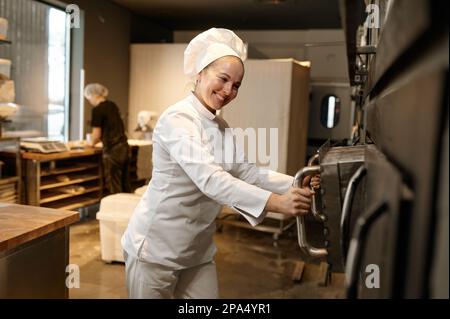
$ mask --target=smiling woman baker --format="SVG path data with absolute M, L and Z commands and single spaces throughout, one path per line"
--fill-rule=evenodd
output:
M 125 255 L 127 288 L 130 298 L 218 298 L 216 267 L 213 260 L 216 250 L 213 240 L 216 218 L 222 205 L 228 205 L 241 214 L 254 226 L 263 220 L 267 210 L 294 216 L 306 214 L 310 207 L 311 191 L 306 186 L 310 180 L 304 180 L 304 188 L 292 188 L 293 177 L 271 171 L 262 172 L 253 164 L 246 162 L 242 153 L 233 144 L 233 163 L 224 163 L 215 157 L 218 144 L 203 136 L 205 131 L 214 131 L 219 138 L 225 137 L 227 123 L 215 113 L 236 97 L 244 75 L 244 60 L 246 56 L 246 47 L 240 38 L 230 30 L 213 28 L 196 36 L 189 44 L 184 53 L 184 72 L 195 80 L 195 90 L 184 99 L 169 107 L 160 117 L 153 133 L 153 172 L 150 184 L 133 214 L 122 240 Z

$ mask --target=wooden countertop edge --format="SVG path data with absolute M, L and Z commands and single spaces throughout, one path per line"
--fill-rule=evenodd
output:
M 93 148 L 87 148 L 83 150 L 73 150 L 62 152 L 49 153 L 31 152 L 21 151 L 21 157 L 24 159 L 42 161 L 47 161 L 77 157 L 88 156 L 101 153 L 103 152 L 103 147 L 95 147 Z M 136 147 L 138 148 L 142 146 L 150 146 L 154 143 L 147 144 L 138 145 L 134 144 L 129 144 L 130 147 Z
M 0 252 L 12 249 L 22 244 L 26 243 L 43 236 L 48 234 L 59 229 L 79 221 L 80 217 L 78 212 L 72 212 L 73 214 L 51 223 L 24 233 L 6 240 L 0 242 Z
M 43 161 L 47 161 L 67 158 L 87 156 L 102 153 L 102 148 L 92 148 L 91 149 L 87 149 L 80 151 L 75 150 L 64 152 L 56 153 L 52 153 L 44 154 L 46 153 L 28 152 L 21 152 L 21 157 L 24 159 L 36 160 Z

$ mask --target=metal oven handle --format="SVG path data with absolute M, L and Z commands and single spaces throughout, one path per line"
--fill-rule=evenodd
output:
M 349 234 L 350 221 L 351 217 L 351 210 L 353 203 L 354 195 L 358 185 L 361 180 L 364 175 L 365 177 L 366 170 L 365 166 L 361 165 L 355 172 L 350 179 L 347 187 L 343 203 L 341 218 L 340 223 L 340 242 L 343 259 L 345 265 L 348 250 Z
M 319 153 L 317 153 L 313 155 L 308 161 L 307 166 L 313 166 L 314 163 L 319 160 Z
M 307 240 L 306 236 L 305 221 L 304 216 L 296 216 L 297 227 L 298 243 L 303 253 L 309 256 L 316 257 L 323 257 L 327 256 L 328 252 L 325 248 L 317 248 L 310 245 Z M 296 173 L 293 183 L 293 187 L 299 187 L 303 181 L 304 177 L 311 175 L 316 174 L 320 172 L 320 166 L 308 166 L 304 167 Z
M 311 206 L 311 210 L 312 214 L 317 221 L 323 222 L 323 223 L 327 221 L 327 216 L 323 214 L 322 214 L 317 210 L 316 199 L 315 195 L 312 195 Z M 310 167 L 314 165 L 313 164 L 319 160 L 319 153 L 317 153 L 311 157 L 308 161 L 308 164 L 306 164 Z
M 382 203 L 368 213 L 358 218 L 355 227 L 349 248 L 347 262 L 345 271 L 346 275 L 347 297 L 351 299 L 357 298 L 358 286 L 358 277 L 359 269 L 361 266 L 362 254 L 366 244 L 366 239 L 370 228 L 381 215 L 387 211 L 388 205 L 385 200 Z

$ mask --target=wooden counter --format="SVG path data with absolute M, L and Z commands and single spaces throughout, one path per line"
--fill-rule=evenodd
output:
M 0 252 L 11 249 L 15 247 L 52 232 L 56 230 L 71 224 L 79 220 L 79 212 L 57 210 L 39 207 L 0 203 Z
M 79 212 L 74 212 L 38 207 L 0 203 L 0 299 L 9 298 L 68 298 L 68 288 L 66 284 L 67 273 L 66 268 L 69 263 L 69 225 L 79 220 Z

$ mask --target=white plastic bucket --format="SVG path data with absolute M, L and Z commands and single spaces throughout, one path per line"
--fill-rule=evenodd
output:
M 139 202 L 141 197 L 133 194 L 123 193 L 119 193 L 104 197 L 101 201 L 100 206 L 100 210 L 95 217 L 99 220 L 100 232 L 101 255 L 101 259 L 107 263 L 114 261 L 124 262 L 123 251 L 121 244 L 121 239 L 128 225 L 129 220 Z

